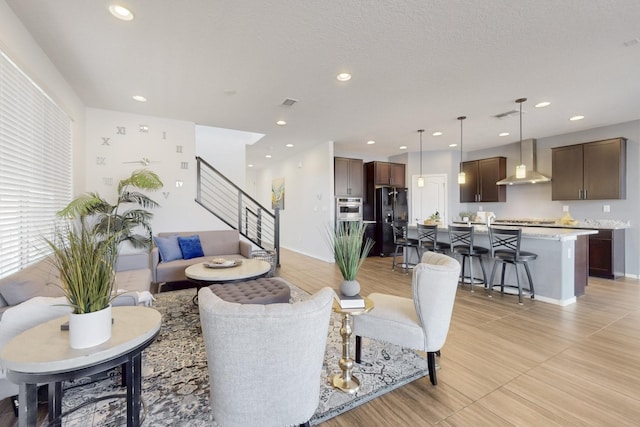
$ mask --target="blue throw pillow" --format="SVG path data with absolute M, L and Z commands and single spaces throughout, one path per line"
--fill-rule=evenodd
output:
M 182 253 L 184 259 L 188 259 L 200 257 L 203 257 L 204 255 L 200 240 L 198 235 L 192 235 L 194 236 L 182 237 L 178 237 L 178 242 L 180 246 Z
M 174 236 L 162 237 L 154 236 L 153 239 L 155 243 L 159 250 L 160 256 L 162 262 L 167 262 L 184 258 L 179 244 L 177 235 L 172 235 Z

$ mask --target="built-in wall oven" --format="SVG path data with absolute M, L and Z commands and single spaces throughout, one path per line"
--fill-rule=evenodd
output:
M 363 217 L 363 211 L 362 198 L 358 197 L 336 197 L 336 206 L 335 210 L 336 216 L 336 227 L 342 222 L 349 221 L 362 221 Z

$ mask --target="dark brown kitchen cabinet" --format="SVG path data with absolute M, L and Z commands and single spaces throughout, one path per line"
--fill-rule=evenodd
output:
M 502 179 L 506 178 L 506 157 L 494 157 L 490 158 L 464 162 L 461 164 L 466 180 L 465 184 L 460 184 L 460 202 L 506 202 L 506 186 L 499 186 L 495 183 Z
M 359 159 L 344 158 L 340 157 L 334 157 L 334 188 L 335 196 L 363 196 L 363 161 Z
M 625 275 L 625 229 L 608 229 L 606 230 L 599 230 L 598 234 L 589 235 L 589 275 L 611 279 L 615 279 Z
M 552 200 L 589 200 L 626 199 L 626 138 L 616 138 L 605 140 L 562 147 L 552 148 Z
M 376 162 L 369 162 L 365 164 L 366 185 L 381 186 L 406 187 L 405 170 L 405 165 L 400 163 Z

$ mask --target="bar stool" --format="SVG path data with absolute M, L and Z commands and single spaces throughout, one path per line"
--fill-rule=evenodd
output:
M 438 253 L 445 253 L 451 246 L 447 243 L 437 241 L 438 235 L 438 225 L 428 225 L 420 223 L 417 223 L 418 250 L 420 251 L 420 260 L 425 251 L 430 251 Z
M 474 292 L 473 288 L 474 284 L 484 284 L 487 288 L 487 277 L 485 268 L 482 259 L 482 255 L 490 253 L 487 248 L 474 245 L 474 230 L 473 226 L 458 226 L 450 225 L 448 229 L 450 241 L 450 246 L 452 254 L 457 254 L 462 256 L 461 282 L 465 284 L 465 279 L 469 279 L 470 291 Z M 478 261 L 482 271 L 482 279 L 475 277 L 473 271 L 473 260 L 475 257 Z M 469 267 L 469 276 L 465 276 L 465 261 L 468 261 Z
M 403 253 L 403 266 L 405 273 L 408 273 L 408 269 L 416 264 L 410 264 L 408 261 L 409 252 L 410 248 L 414 248 L 418 257 L 417 262 L 420 262 L 420 253 L 418 247 L 418 240 L 414 239 L 408 238 L 408 223 L 405 221 L 395 221 L 389 225 L 393 228 L 393 239 L 395 247 L 393 257 L 392 270 L 395 270 L 396 264 L 396 257 L 401 249 Z
M 523 289 L 531 293 L 531 300 L 535 298 L 534 286 L 528 264 L 528 262 L 537 259 L 537 254 L 530 252 L 520 250 L 522 231 L 520 228 L 502 228 L 488 227 L 491 247 L 491 256 L 494 260 L 489 286 L 489 297 L 494 286 L 499 286 L 503 295 L 505 287 L 517 288 L 519 301 L 522 306 L 522 287 L 519 275 L 518 266 L 520 264 L 524 265 L 529 284 L 529 288 Z M 514 265 L 517 285 L 504 285 L 506 264 Z M 493 284 L 494 277 L 498 264 L 502 264 L 501 283 L 496 285 Z

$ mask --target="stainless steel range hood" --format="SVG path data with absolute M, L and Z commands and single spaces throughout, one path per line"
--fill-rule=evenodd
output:
M 496 182 L 496 185 L 534 184 L 539 183 L 551 182 L 551 178 L 544 175 L 536 170 L 536 139 L 521 140 L 520 146 L 522 159 L 522 163 L 525 165 L 527 170 L 524 178 L 517 178 L 515 174 Z

